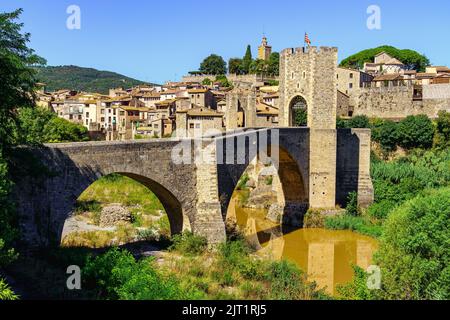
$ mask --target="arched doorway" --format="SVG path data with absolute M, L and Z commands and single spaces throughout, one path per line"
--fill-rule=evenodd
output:
M 184 225 L 189 224 L 187 219 L 183 217 L 183 211 L 180 203 L 171 192 L 155 181 L 146 177 L 130 173 L 114 173 L 102 177 L 95 181 L 82 192 L 77 200 L 73 211 L 65 221 L 61 237 L 61 245 L 68 247 L 84 247 L 99 248 L 138 242 L 157 241 L 167 239 L 172 235 L 181 233 Z
M 308 108 L 307 101 L 301 96 L 295 96 L 291 101 L 289 106 L 290 122 L 290 126 L 295 127 L 303 127 L 307 126 L 308 120 Z

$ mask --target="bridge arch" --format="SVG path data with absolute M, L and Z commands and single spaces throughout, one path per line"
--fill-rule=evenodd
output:
M 39 148 L 28 149 L 28 153 L 35 158 L 46 173 L 39 176 L 27 174 L 21 175 L 16 183 L 14 195 L 17 204 L 22 233 L 22 240 L 29 245 L 40 247 L 60 245 L 65 221 L 72 214 L 79 196 L 92 184 L 100 178 L 115 173 L 120 174 L 137 181 L 151 190 L 158 198 L 165 209 L 169 218 L 171 233 L 176 234 L 189 229 L 193 226 L 196 212 L 196 175 L 193 165 L 187 165 L 175 166 L 171 158 L 171 151 L 178 141 L 150 141 L 142 142 L 95 143 L 94 142 L 50 145 Z
M 301 145 L 307 148 L 308 132 L 307 128 L 293 129 L 285 131 L 279 137 L 279 142 L 275 137 L 273 145 L 271 137 L 268 139 L 267 152 L 267 158 L 274 161 L 272 166 L 265 163 L 266 167 L 262 170 L 267 173 L 266 169 L 271 169 L 273 173 L 278 179 L 280 185 L 274 185 L 277 191 L 277 202 L 274 207 L 279 214 L 280 222 L 282 224 L 297 226 L 303 224 L 303 216 L 308 207 L 309 199 L 309 174 L 309 154 L 297 147 Z M 222 213 L 225 220 L 233 205 L 232 198 L 240 179 L 249 167 L 250 163 L 255 163 L 255 158 L 249 159 L 248 156 L 252 153 L 246 152 L 246 161 L 242 164 L 218 164 L 219 194 L 222 207 Z M 250 137 L 253 133 L 244 133 L 243 136 L 248 135 L 247 148 L 255 138 Z M 270 132 L 275 132 L 278 130 L 268 130 Z M 267 130 L 258 131 L 259 134 Z M 259 138 L 257 144 L 261 143 Z
M 291 127 L 306 127 L 308 124 L 308 104 L 306 99 L 301 95 L 297 95 L 292 97 L 289 104 L 289 123 Z

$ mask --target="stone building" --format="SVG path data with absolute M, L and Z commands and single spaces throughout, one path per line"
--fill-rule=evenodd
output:
M 268 45 L 267 37 L 265 36 L 263 36 L 261 44 L 258 48 L 258 59 L 263 60 L 269 60 L 269 58 L 272 52 L 272 47 Z
M 176 131 L 178 137 L 199 137 L 212 132 L 213 131 L 223 131 L 223 118 L 224 114 L 215 110 L 207 108 L 194 108 L 192 109 L 177 111 L 176 116 L 176 122 L 177 126 Z

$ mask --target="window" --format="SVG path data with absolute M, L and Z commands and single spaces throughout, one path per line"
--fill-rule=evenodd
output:
M 353 73 L 350 73 L 349 77 L 350 75 L 350 79 L 353 79 Z
M 353 83 L 349 83 L 349 89 L 352 89 L 353 87 Z
M 86 125 L 90 124 L 89 123 L 89 121 L 90 120 L 86 119 Z
M 105 109 L 101 109 L 101 113 L 100 111 L 101 114 L 105 114 Z
M 78 115 L 78 120 L 82 120 L 82 115 Z
M 71 120 L 73 119 L 73 115 L 71 113 L 69 116 L 70 121 Z
M 305 80 L 306 76 L 306 72 L 303 72 L 303 77 Z
M 120 111 L 120 115 L 123 116 L 125 115 L 125 112 L 124 111 Z
M 101 122 L 104 122 L 105 120 L 105 118 L 103 117 L 101 117 Z
M 190 129 L 194 129 L 194 124 L 192 123 L 190 123 L 189 127 Z
M 292 71 L 291 78 L 294 79 L 294 73 Z
M 86 112 L 86 118 L 89 118 L 89 112 Z
M 195 125 L 196 129 L 200 129 L 200 127 L 201 127 L 199 123 L 198 123 Z
M 156 129 L 160 128 L 159 127 L 159 125 L 158 124 L 154 124 L 153 128 L 154 127 Z

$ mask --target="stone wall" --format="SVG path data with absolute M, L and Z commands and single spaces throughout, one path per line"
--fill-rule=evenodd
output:
M 374 192 L 370 174 L 370 161 L 371 133 L 369 129 L 339 129 L 337 139 L 337 157 L 336 170 L 337 174 L 336 181 L 336 203 L 342 207 L 346 206 L 349 193 L 356 191 L 358 192 L 358 202 L 360 206 L 365 207 L 374 202 Z
M 365 115 L 369 117 L 376 117 L 396 120 L 405 118 L 410 115 L 415 115 L 424 114 L 432 118 L 436 118 L 439 111 L 443 110 L 450 111 L 450 85 L 427 85 L 423 87 L 423 99 L 418 99 L 414 100 L 414 86 L 408 86 L 371 88 L 361 88 L 357 93 L 354 99 L 355 103 L 354 108 L 354 115 Z

